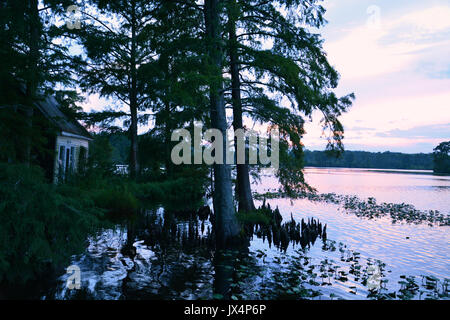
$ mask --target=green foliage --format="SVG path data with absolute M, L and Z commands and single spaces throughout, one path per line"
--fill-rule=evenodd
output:
M 45 181 L 42 169 L 32 166 L 2 164 L 0 170 L 0 282 L 16 283 L 20 284 L 37 278 L 43 273 L 48 272 L 53 268 L 65 267 L 73 254 L 80 252 L 85 248 L 87 236 L 109 223 L 105 218 L 114 221 L 118 219 L 134 217 L 136 212 L 141 208 L 144 202 L 167 205 L 177 209 L 197 208 L 202 202 L 206 177 L 202 168 L 190 168 L 179 171 L 179 178 L 175 180 L 167 180 L 160 182 L 137 183 L 124 177 L 104 173 L 100 168 L 88 168 L 84 173 L 74 176 L 65 184 L 57 185 L 49 184 Z
M 89 165 L 94 168 L 98 171 L 110 172 L 113 168 L 112 153 L 113 155 L 113 147 L 110 142 L 108 135 L 100 133 L 102 134 L 95 135 L 94 140 L 90 143 L 89 156 Z
M 0 56 L 2 63 L 1 75 L 3 79 L 9 75 L 14 75 L 14 80 L 27 85 L 34 81 L 35 89 L 44 93 L 55 92 L 55 84 L 61 84 L 66 87 L 60 93 L 67 96 L 62 100 L 78 101 L 77 94 L 73 91 L 68 90 L 67 86 L 72 84 L 74 73 L 79 57 L 69 54 L 68 37 L 62 41 L 63 32 L 66 28 L 64 23 L 63 28 L 56 28 L 56 20 L 65 14 L 65 8 L 74 3 L 68 0 L 23 1 L 7 0 L 2 3 L 2 11 L 0 15 L 0 40 L 1 45 Z M 35 74 L 31 74 L 30 70 L 36 70 Z M 66 106 L 72 105 L 74 107 L 73 103 L 68 102 Z
M 121 218 L 129 218 L 134 216 L 140 206 L 139 202 L 136 198 L 126 187 L 122 186 L 112 187 L 111 188 L 94 191 L 92 197 L 96 206 L 102 208 L 106 210 L 107 217 L 114 220 Z
M 70 256 L 83 250 L 87 236 L 98 230 L 101 226 L 110 224 L 105 218 L 114 221 L 124 218 L 133 218 L 144 202 L 167 205 L 177 209 L 197 208 L 201 204 L 204 194 L 205 174 L 200 170 L 186 170 L 178 179 L 159 182 L 137 183 L 125 177 L 101 174 L 99 169 L 88 169 L 84 175 L 73 176 L 66 184 L 54 185 L 46 183 L 41 168 L 31 166 L 0 164 L 0 281 L 23 283 L 37 278 L 43 273 L 62 266 L 69 262 Z M 98 180 L 92 181 L 93 176 Z
M 301 140 L 304 134 L 304 117 L 312 118 L 314 111 L 320 111 L 323 116 L 321 123 L 328 142 L 326 149 L 331 152 L 343 150 L 344 129 L 338 118 L 350 108 L 355 95 L 349 94 L 339 98 L 334 91 L 338 84 L 339 74 L 329 63 L 322 46 L 323 42 L 319 34 L 311 32 L 309 27 L 320 28 L 326 23 L 323 17 L 325 9 L 320 5 L 320 1 L 289 1 L 280 3 L 260 0 L 242 1 L 231 0 L 226 2 L 230 40 L 229 45 L 231 70 L 236 63 L 240 74 L 234 79 L 232 87 L 240 86 L 242 97 L 233 96 L 232 103 L 242 105 L 242 112 L 235 108 L 232 113 L 240 112 L 253 119 L 267 124 L 280 130 L 280 168 L 276 174 L 284 190 L 288 194 L 307 189 L 312 190 L 305 182 L 303 174 L 302 145 Z
M 140 155 L 139 162 L 142 168 L 141 173 L 140 181 L 150 181 L 161 180 L 163 173 L 161 169 L 164 165 L 167 159 L 165 158 L 169 155 L 166 154 L 167 147 L 164 143 L 164 134 L 156 129 L 154 129 L 140 136 L 139 137 L 139 145 Z
M 62 29 L 56 27 L 56 22 L 68 5 L 72 4 L 70 0 L 48 0 L 40 1 L 36 0 L 26 1 L 6 0 L 1 3 L 0 24 L 0 60 L 2 64 L 0 75 L 0 161 L 19 162 L 32 162 L 37 159 L 30 159 L 29 149 L 33 148 L 40 153 L 39 157 L 44 157 L 42 147 L 48 147 L 46 143 L 48 128 L 37 126 L 35 117 L 36 111 L 35 103 L 44 97 L 50 94 L 54 95 L 62 107 L 62 111 L 74 118 L 79 107 L 77 103 L 81 101 L 77 91 L 69 89 L 74 86 L 74 75 L 79 60 L 77 56 L 69 53 L 70 43 L 69 38 L 62 39 Z
M 434 172 L 440 174 L 450 174 L 450 141 L 446 142 L 443 142 L 437 146 L 434 150 L 433 155 L 434 168 Z
M 129 157 L 130 145 L 131 145 L 129 137 L 127 137 L 126 133 L 118 132 L 109 136 L 109 141 L 112 147 L 112 159 L 111 159 L 114 164 L 124 165 L 129 162 Z
M 0 161 L 13 161 L 21 157 L 20 151 L 25 149 L 26 145 L 26 140 L 23 138 L 29 134 L 29 128 L 27 128 L 26 122 L 23 116 L 16 112 L 0 107 Z M 0 90 L 0 96 L 2 96 L 2 90 Z M 2 102 L 0 99 L 0 105 Z
M 108 188 L 112 185 L 116 185 L 124 180 L 123 178 L 115 174 L 115 167 L 112 160 L 113 147 L 109 142 L 109 137 L 105 134 L 96 134 L 91 142 L 87 156 L 87 160 L 83 163 L 80 161 L 77 172 L 72 173 L 66 177 L 66 184 L 72 187 L 84 190 L 95 190 Z
M 298 145 L 289 146 L 287 140 L 280 140 L 279 150 L 280 164 L 279 168 L 275 174 L 279 180 L 282 192 L 283 192 L 289 197 L 293 197 L 297 192 L 310 191 L 314 190 L 305 180 L 303 171 L 304 163 L 303 148 Z
M 163 204 L 172 208 L 197 208 L 202 204 L 204 193 L 204 188 L 201 181 L 191 178 L 184 177 L 173 180 L 167 180 L 160 182 L 153 182 L 137 184 L 134 187 L 134 192 L 138 198 L 153 203 Z
M 87 236 L 97 230 L 101 226 L 102 212 L 95 209 L 93 202 L 88 198 L 69 188 L 62 189 L 45 182 L 42 170 L 38 167 L 19 165 L 12 165 L 1 163 L 0 168 L 0 281 L 13 282 L 20 284 L 36 278 L 43 273 L 62 266 L 69 262 L 70 256 L 83 250 Z

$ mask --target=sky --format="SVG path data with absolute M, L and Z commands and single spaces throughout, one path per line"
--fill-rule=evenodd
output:
M 440 142 L 450 140 L 450 0 L 324 0 L 323 5 L 327 10 L 325 17 L 328 22 L 326 26 L 318 30 L 324 39 L 324 48 L 331 63 L 342 76 L 336 92 L 339 96 L 353 92 L 357 97 L 349 111 L 340 118 L 345 130 L 344 146 L 346 150 L 385 151 L 412 153 L 430 153 Z M 321 114 L 313 114 L 313 121 L 306 123 L 306 134 L 302 140 L 308 150 L 324 150 L 326 143 L 320 124 Z M 106 103 L 93 94 L 83 108 L 87 111 L 101 108 Z M 142 127 L 140 133 L 146 130 Z
M 326 0 L 323 5 L 327 10 L 325 17 L 329 22 L 320 32 L 325 40 L 324 48 L 328 55 L 328 59 L 341 75 L 340 84 L 336 91 L 340 96 L 354 91 L 356 99 L 349 111 L 341 117 L 345 132 L 344 146 L 347 150 L 390 151 L 413 153 L 421 152 L 428 153 L 441 142 L 450 140 L 450 0 L 435 1 L 397 0 Z M 327 141 L 321 137 L 322 130 L 318 124 L 321 115 L 317 114 L 311 123 L 307 123 L 304 144 L 309 149 L 322 151 Z

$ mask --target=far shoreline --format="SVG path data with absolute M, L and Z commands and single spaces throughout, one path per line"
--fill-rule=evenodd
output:
M 411 169 L 403 169 L 381 168 L 367 168 L 345 167 L 338 167 L 318 166 L 306 166 L 303 168 L 308 169 L 323 169 L 344 170 L 349 169 L 357 171 L 373 172 L 388 173 L 392 173 L 415 174 L 424 175 L 441 176 L 450 176 L 450 174 L 446 174 L 434 173 L 433 170 Z

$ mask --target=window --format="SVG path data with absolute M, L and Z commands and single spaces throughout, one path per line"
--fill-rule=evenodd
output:
M 64 165 L 65 172 L 69 171 L 70 170 L 71 158 L 71 150 L 70 148 L 66 148 L 65 167 Z
M 73 145 L 70 149 L 70 165 L 69 167 L 71 172 L 73 172 L 75 169 L 75 148 Z
M 87 158 L 87 148 L 80 145 L 78 159 L 77 170 L 80 172 L 84 172 L 85 168 L 86 168 Z
M 59 153 L 59 158 L 60 164 L 64 163 L 65 150 L 65 146 L 60 146 Z

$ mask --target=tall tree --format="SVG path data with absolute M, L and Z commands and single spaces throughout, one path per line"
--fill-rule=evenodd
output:
M 243 112 L 254 119 L 279 127 L 282 139 L 280 149 L 282 151 L 280 165 L 277 175 L 286 191 L 308 187 L 304 180 L 302 169 L 303 167 L 301 138 L 304 133 L 303 126 L 303 116 L 311 117 L 313 110 L 319 110 L 324 114 L 323 127 L 330 130 L 327 148 L 331 150 L 342 149 L 343 128 L 338 119 L 339 115 L 350 106 L 353 94 L 338 99 L 332 91 L 337 85 L 338 73 L 329 65 L 321 46 L 322 42 L 318 35 L 311 33 L 306 27 L 320 27 L 324 22 L 322 15 L 325 10 L 314 1 L 264 1 L 260 0 L 248 1 L 228 0 L 227 4 L 229 47 L 229 59 L 231 79 L 231 99 L 235 128 L 241 128 Z M 237 166 L 239 207 L 248 212 L 252 207 L 247 165 Z M 241 91 L 246 95 L 241 98 Z
M 26 91 L 27 107 L 25 111 L 28 126 L 32 129 L 32 123 L 34 104 L 36 100 L 37 90 L 39 83 L 38 71 L 40 43 L 41 29 L 41 23 L 39 15 L 38 0 L 29 0 L 29 26 L 30 28 L 29 39 L 28 68 L 29 76 L 26 82 Z M 28 138 L 25 151 L 25 158 L 27 163 L 30 163 L 31 157 L 31 138 Z
M 36 0 L 18 1 L 7 0 L 1 2 L 0 27 L 1 38 L 0 59 L 2 64 L 0 75 L 3 91 L 0 99 L 2 127 L 7 131 L 7 127 L 11 124 L 26 123 L 22 126 L 17 126 L 13 139 L 7 138 L 1 145 L 5 146 L 10 145 L 8 148 L 11 161 L 17 160 L 28 163 L 31 161 L 31 149 L 37 147 L 41 133 L 33 124 L 34 104 L 48 94 L 58 93 L 60 102 L 65 103 L 68 94 L 75 98 L 74 91 L 69 89 L 73 82 L 73 66 L 78 57 L 69 55 L 67 46 L 61 42 L 62 34 L 55 25 L 57 18 L 61 17 L 63 10 L 70 2 L 66 0 L 48 0 L 40 1 Z M 18 149 L 18 152 L 10 152 L 14 149 Z M 15 146 L 10 146 L 13 140 Z
M 243 114 L 241 96 L 240 68 L 238 48 L 238 43 L 236 31 L 236 22 L 239 16 L 239 8 L 235 0 L 230 0 L 227 7 L 228 23 L 228 32 L 229 38 L 228 51 L 230 67 L 231 81 L 231 89 L 233 112 L 233 126 L 234 130 L 244 129 L 243 120 Z M 237 163 L 236 167 L 237 173 L 236 193 L 238 202 L 238 210 L 247 212 L 255 210 L 251 190 L 249 171 L 249 167 L 247 163 Z M 235 136 L 235 145 L 236 151 L 238 142 Z
M 172 143 L 171 134 L 173 130 L 185 127 L 189 128 L 194 121 L 209 122 L 208 109 L 208 79 L 205 73 L 203 61 L 204 49 L 204 40 L 202 36 L 204 31 L 203 19 L 203 12 L 199 7 L 173 1 L 161 1 L 157 6 L 153 27 L 154 31 L 152 39 L 152 45 L 158 58 L 154 63 L 143 66 L 143 72 L 146 76 L 146 89 L 154 101 L 152 108 L 155 118 L 154 129 L 162 135 L 165 143 L 165 166 L 166 176 L 170 178 L 178 172 L 172 163 L 171 156 Z
M 226 120 L 222 69 L 224 56 L 224 47 L 221 35 L 223 28 L 221 21 L 221 15 L 223 8 L 220 1 L 216 0 L 205 0 L 204 13 L 206 32 L 206 38 L 208 57 L 207 63 L 208 67 L 211 71 L 210 96 L 210 115 L 212 127 L 217 129 L 222 133 L 223 159 L 223 164 L 214 163 L 214 208 L 216 228 L 216 239 L 218 246 L 225 246 L 234 241 L 238 235 L 239 229 L 234 210 L 232 192 L 231 175 L 230 166 L 225 162 L 227 145 L 226 140 L 227 121 Z
M 140 171 L 138 151 L 138 123 L 148 121 L 148 115 L 141 113 L 150 107 L 152 100 L 146 93 L 141 66 L 152 61 L 153 53 L 150 41 L 151 37 L 151 23 L 154 6 L 152 2 L 141 0 L 133 0 L 129 1 L 121 0 L 108 1 L 100 0 L 91 0 L 91 3 L 85 6 L 82 11 L 85 18 L 91 20 L 91 24 L 85 23 L 80 30 L 74 30 L 85 49 L 88 61 L 81 75 L 81 87 L 90 93 L 98 93 L 102 96 L 110 97 L 128 108 L 127 112 L 110 110 L 92 115 L 91 121 L 103 121 L 121 118 L 126 118 L 125 122 L 128 127 L 131 142 L 130 159 L 130 176 L 136 179 Z

